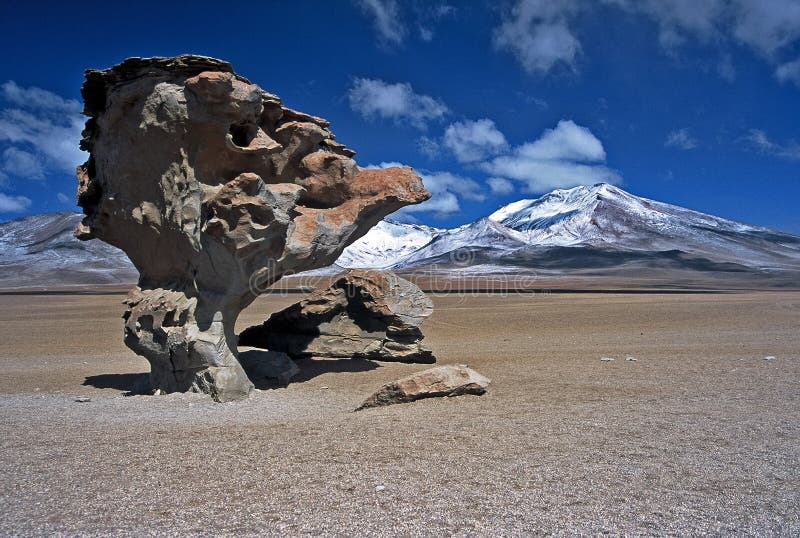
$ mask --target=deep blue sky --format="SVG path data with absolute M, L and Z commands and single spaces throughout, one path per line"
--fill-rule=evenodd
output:
M 79 102 L 84 68 L 106 68 L 127 57 L 196 53 L 227 59 L 239 72 L 296 108 L 329 119 L 338 139 L 356 150 L 359 165 L 401 162 L 422 171 L 436 192 L 428 209 L 405 215 L 435 226 L 453 226 L 487 214 L 506 202 L 569 186 L 610 178 L 632 193 L 733 219 L 799 233 L 800 163 L 800 0 L 654 0 L 461 2 L 452 4 L 374 0 L 359 2 L 294 1 L 265 3 L 168 3 L 58 2 L 1 3 L 0 8 L 0 46 L 4 52 L 0 97 L 0 211 L 0 221 L 28 213 L 73 209 L 75 179 L 68 169 L 81 155 L 63 149 L 77 143 L 74 104 L 56 100 L 50 93 Z

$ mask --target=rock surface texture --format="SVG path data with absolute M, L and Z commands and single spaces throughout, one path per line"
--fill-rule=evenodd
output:
M 125 319 L 125 343 L 150 361 L 152 387 L 166 392 L 195 390 L 208 393 L 220 401 L 243 398 L 253 387 L 239 362 L 234 325 L 238 315 L 264 289 L 288 273 L 323 267 L 333 262 L 345 247 L 363 235 L 384 216 L 404 206 L 430 198 L 418 175 L 407 167 L 373 170 L 361 169 L 352 158 L 354 152 L 335 140 L 324 119 L 289 109 L 279 99 L 234 73 L 229 63 L 211 58 L 188 55 L 170 58 L 130 58 L 108 70 L 88 70 L 82 92 L 87 123 L 80 146 L 91 154 L 87 162 L 78 168 L 78 201 L 86 216 L 75 232 L 79 239 L 98 238 L 125 251 L 140 274 L 138 286 L 129 294 Z
M 490 383 L 489 379 L 464 365 L 446 365 L 429 369 L 400 379 L 384 386 L 364 401 L 356 410 L 414 401 L 423 398 L 453 396 L 468 394 L 481 395 L 485 393 Z
M 339 275 L 330 287 L 314 291 L 301 301 L 273 315 L 261 325 L 248 328 L 240 335 L 239 344 L 283 352 L 293 358 L 320 357 L 372 359 L 382 361 L 433 363 L 435 359 L 431 351 L 422 344 L 423 335 L 419 326 L 432 312 L 432 302 L 416 285 L 389 272 L 354 269 Z

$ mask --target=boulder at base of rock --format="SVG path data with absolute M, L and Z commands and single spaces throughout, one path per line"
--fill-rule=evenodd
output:
M 363 402 L 355 411 L 368 408 L 409 402 L 424 398 L 462 395 L 467 394 L 481 395 L 485 393 L 490 383 L 489 379 L 464 365 L 447 365 L 433 368 L 407 376 L 384 386 Z
M 273 351 L 250 350 L 240 352 L 239 360 L 250 380 L 259 388 L 276 385 L 286 386 L 292 378 L 300 372 L 299 368 L 285 353 Z
M 416 285 L 387 271 L 350 270 L 338 276 L 330 287 L 314 291 L 301 301 L 273 315 L 261 325 L 248 328 L 239 336 L 239 345 L 256 347 L 284 352 L 294 359 L 310 357 L 351 358 L 420 363 L 434 363 L 435 359 L 431 351 L 422 344 L 423 335 L 419 326 L 432 312 L 432 302 Z

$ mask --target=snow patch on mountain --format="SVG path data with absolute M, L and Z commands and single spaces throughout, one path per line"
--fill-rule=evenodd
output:
M 351 244 L 342 254 L 337 261 L 337 265 L 348 268 L 356 267 L 387 268 L 402 262 L 427 244 L 434 238 L 446 230 L 415 224 L 405 224 L 387 220 L 380 222 L 363 237 Z

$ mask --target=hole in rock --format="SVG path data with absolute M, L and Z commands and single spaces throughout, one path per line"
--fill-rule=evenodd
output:
M 235 124 L 231 125 L 229 130 L 233 143 L 244 148 L 248 147 L 255 138 L 258 132 L 258 128 L 256 125 L 248 123 L 244 123 L 240 124 Z

